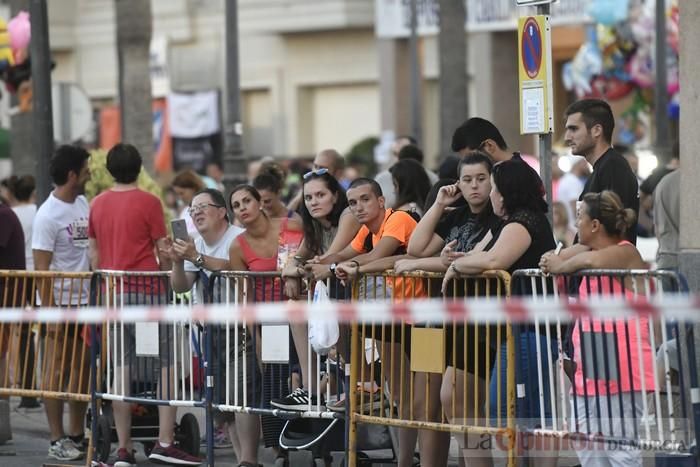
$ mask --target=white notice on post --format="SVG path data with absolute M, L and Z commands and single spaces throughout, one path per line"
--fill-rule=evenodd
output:
M 135 338 L 136 354 L 137 356 L 158 357 L 159 353 L 158 342 L 159 344 L 159 331 L 158 322 L 137 322 L 135 325 Z
M 535 88 L 522 89 L 522 129 L 521 133 L 525 134 L 540 133 L 545 133 L 545 111 L 544 88 L 539 87 Z

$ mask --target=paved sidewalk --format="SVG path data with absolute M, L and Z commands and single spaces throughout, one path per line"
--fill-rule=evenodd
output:
M 23 409 L 16 409 L 20 399 L 12 398 L 10 402 L 11 413 L 10 411 L 13 439 L 5 444 L 0 444 L 0 467 L 40 467 L 46 464 L 54 464 L 82 466 L 84 461 L 63 463 L 47 458 L 48 442 L 48 431 L 45 414 L 43 408 L 27 410 Z M 215 463 L 217 467 L 237 467 L 232 448 L 215 450 Z M 290 457 L 290 466 L 312 466 L 311 455 L 306 452 L 293 452 Z M 273 450 L 261 448 L 260 453 L 260 462 L 267 467 L 281 464 L 275 464 Z M 135 447 L 137 451 L 136 459 L 139 466 L 158 465 L 148 462 L 139 443 Z M 334 466 L 339 465 L 340 457 L 336 457 Z M 177 416 L 181 416 L 186 411 L 182 408 Z M 200 423 L 200 430 L 204 432 L 204 426 Z M 203 445 L 201 455 L 205 454 L 205 449 Z

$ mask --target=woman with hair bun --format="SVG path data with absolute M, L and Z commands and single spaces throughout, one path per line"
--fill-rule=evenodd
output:
M 261 197 L 262 206 L 266 213 L 272 218 L 289 218 L 301 222 L 301 216 L 297 213 L 287 208 L 281 199 L 281 194 L 285 184 L 286 174 L 285 170 L 278 164 L 274 162 L 267 162 L 262 165 L 259 173 L 254 179 L 252 184 L 259 193 Z
M 580 245 L 562 250 L 559 255 L 549 252 L 543 255 L 540 261 L 540 266 L 543 271 L 553 273 L 569 273 L 584 269 L 647 269 L 648 265 L 643 261 L 639 252 L 633 244 L 625 240 L 624 234 L 635 225 L 636 215 L 632 209 L 625 209 L 617 194 L 608 190 L 599 193 L 589 193 L 584 196 L 581 206 L 577 214 L 577 226 Z
M 578 319 L 572 334 L 574 370 L 571 406 L 576 431 L 602 434 L 606 437 L 636 437 L 638 420 L 650 414 L 643 414 L 643 399 L 656 388 L 652 362 L 654 351 L 651 346 L 649 321 L 646 316 L 633 319 Z M 544 273 L 564 274 L 589 269 L 648 269 L 635 245 L 624 239 L 626 232 L 635 225 L 636 215 L 632 209 L 625 209 L 618 195 L 607 190 L 600 193 L 589 193 L 585 195 L 577 216 L 578 235 L 581 244 L 564 250 L 558 255 L 554 252 L 545 253 L 540 260 L 540 267 Z M 642 466 L 641 450 L 633 446 L 607 450 L 607 442 L 579 444 L 576 448 L 582 467 L 593 467 L 605 459 L 613 466 Z M 592 295 L 612 295 L 633 298 L 636 290 L 644 291 L 644 284 L 633 284 L 633 278 L 616 278 L 596 276 L 588 280 L 583 278 L 578 292 L 582 300 Z

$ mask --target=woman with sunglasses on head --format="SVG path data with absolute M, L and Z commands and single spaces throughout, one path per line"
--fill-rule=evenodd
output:
M 326 169 L 322 168 L 303 175 L 301 215 L 303 222 L 304 237 L 298 252 L 283 271 L 285 282 L 285 294 L 292 299 L 298 299 L 300 295 L 300 278 L 309 275 L 319 281 L 331 276 L 330 265 L 326 260 L 328 256 L 344 249 L 359 231 L 360 225 L 347 208 L 348 202 L 344 191 L 337 180 Z M 308 405 L 309 390 L 313 394 L 316 381 L 309 377 L 315 374 L 315 359 L 312 359 L 312 368 L 308 368 L 308 329 L 306 323 L 292 323 L 291 329 L 301 368 L 304 388 L 299 388 L 287 397 L 271 402 L 277 407 L 289 410 L 304 410 Z M 336 297 L 340 294 L 335 280 L 331 285 L 331 295 Z M 316 402 L 312 396 L 312 403 Z
M 325 168 L 306 173 L 303 178 L 302 191 L 303 204 L 299 207 L 303 224 L 304 238 L 296 255 L 285 270 L 283 275 L 288 278 L 299 277 L 306 274 L 302 266 L 306 265 L 306 271 L 317 280 L 322 280 L 332 276 L 326 257 L 344 249 L 359 231 L 360 224 L 348 209 L 348 202 L 344 191 L 337 180 Z M 295 299 L 299 297 L 298 280 L 289 280 L 286 286 L 286 291 L 289 298 Z
M 642 400 L 648 396 L 644 392 L 654 392 L 655 384 L 652 359 L 654 355 L 650 340 L 649 321 L 647 317 L 636 319 L 599 320 L 579 319 L 575 325 L 572 337 L 575 367 L 571 405 L 578 431 L 589 432 L 602 430 L 603 436 L 626 437 L 634 436 L 637 421 L 644 417 Z M 626 232 L 635 226 L 636 217 L 633 210 L 625 209 L 618 195 L 607 190 L 600 193 L 587 193 L 577 214 L 577 226 L 580 244 L 563 250 L 558 254 L 550 251 L 541 257 L 540 266 L 543 272 L 557 274 L 570 273 L 586 269 L 649 269 L 636 247 L 625 239 Z M 646 289 L 643 279 L 635 282 L 631 277 L 624 279 L 597 276 L 582 278 L 578 294 L 583 299 L 591 295 L 622 295 L 633 299 L 637 290 L 643 293 Z M 599 465 L 603 459 L 613 466 L 643 465 L 640 450 L 632 447 L 607 451 L 604 443 L 594 443 L 576 451 L 583 467 Z M 608 352 L 601 352 L 598 343 L 606 343 Z M 611 419 L 608 415 L 611 407 L 615 416 Z
M 459 274 L 480 274 L 487 270 L 505 270 L 511 273 L 517 269 L 536 268 L 542 254 L 555 248 L 552 229 L 546 216 L 547 204 L 544 200 L 544 187 L 538 174 L 519 157 L 494 164 L 492 171 L 490 199 L 494 213 L 502 219 L 500 226 L 489 236 L 485 237 L 471 252 L 456 259 L 447 270 L 443 284 L 443 291 Z M 534 370 L 536 375 L 537 344 L 541 347 L 543 359 L 547 356 L 546 346 L 550 344 L 545 336 L 537 343 L 534 329 L 526 328 L 521 333 L 521 341 L 515 344 L 522 371 L 528 400 L 538 401 L 538 387 L 536 381 L 528 380 L 527 376 Z M 493 368 L 490 386 L 490 414 L 492 419 L 505 420 L 506 408 L 506 369 L 508 365 L 506 343 L 501 343 L 501 363 Z M 444 407 L 452 400 L 453 392 L 459 394 L 464 388 L 452 386 L 452 378 L 444 377 L 441 394 Z M 517 416 L 525 420 L 540 419 L 539 406 L 535 407 L 518 406 Z M 483 451 L 482 457 L 474 458 L 472 463 L 477 462 L 481 465 L 492 465 L 491 452 Z M 549 381 L 544 377 L 544 392 L 548 393 Z M 484 391 L 479 391 L 482 408 Z M 532 291 L 523 290 L 519 292 L 526 295 Z M 496 375 L 500 365 L 502 375 Z M 542 366 L 547 369 L 547 362 L 543 361 Z M 498 408 L 497 400 L 502 402 Z M 545 417 L 552 416 L 546 412 Z

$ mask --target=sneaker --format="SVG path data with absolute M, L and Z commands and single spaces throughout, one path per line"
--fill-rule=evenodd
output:
M 119 448 L 117 452 L 116 459 L 112 467 L 136 467 L 136 461 L 134 457 L 134 451 L 129 452 L 126 448 Z
M 214 436 L 214 449 L 223 449 L 232 447 L 232 443 L 229 438 L 228 431 L 227 427 L 220 427 L 215 430 Z M 206 433 L 200 438 L 200 446 L 207 446 L 207 438 Z
M 88 438 L 81 437 L 79 441 L 77 441 L 70 437 L 68 438 L 74 447 L 79 451 L 84 454 L 86 452 L 89 442 Z
M 183 451 L 172 444 L 164 448 L 159 442 L 156 442 L 148 458 L 152 462 L 161 464 L 184 465 L 196 466 L 201 464 L 203 460 L 197 457 L 191 455 Z
M 20 402 L 18 406 L 16 407 L 20 408 L 31 409 L 41 408 L 41 404 L 40 404 L 38 399 L 33 397 L 22 397 Z
M 317 405 L 317 399 L 316 395 L 312 395 L 310 400 L 308 392 L 302 388 L 298 388 L 286 397 L 279 399 L 271 399 L 270 404 L 275 407 L 286 410 L 295 411 L 304 411 L 308 409 L 310 402 L 312 409 Z
M 83 453 L 78 450 L 70 439 L 66 437 L 54 442 L 52 442 L 48 451 L 48 457 L 61 461 L 71 461 L 80 459 L 83 457 Z
M 357 410 L 361 413 L 388 407 L 390 405 L 389 400 L 385 396 L 383 407 L 381 407 L 381 391 L 373 392 L 369 392 L 365 391 L 365 395 L 363 397 L 363 403 L 360 407 L 360 396 L 358 392 L 357 397 Z M 325 407 L 329 410 L 335 412 L 345 412 L 346 408 L 345 401 L 345 394 L 341 394 L 340 398 L 333 403 L 330 403 Z
M 228 432 L 225 428 L 221 427 L 222 428 L 217 429 L 214 435 L 214 449 L 232 448 L 232 443 L 229 438 Z

